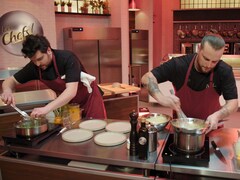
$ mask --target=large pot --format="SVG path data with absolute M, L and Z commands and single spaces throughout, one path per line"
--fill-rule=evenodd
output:
M 206 125 L 204 120 L 193 118 L 180 118 L 178 119 L 174 119 L 170 122 L 173 127 L 174 131 L 174 143 L 175 147 L 181 151 L 188 153 L 195 153 L 202 150 L 204 146 L 205 138 L 206 131 L 208 127 L 208 125 Z
M 48 129 L 48 124 L 46 119 L 29 119 L 27 120 L 21 120 L 16 123 L 15 126 L 16 135 L 20 136 L 29 137 L 33 137 L 41 134 L 47 131 Z

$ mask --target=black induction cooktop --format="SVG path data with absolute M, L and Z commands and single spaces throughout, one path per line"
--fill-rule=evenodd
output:
M 61 129 L 61 127 L 60 125 L 56 125 L 51 123 L 52 124 L 48 124 L 48 129 L 47 131 L 43 133 L 33 137 L 29 137 L 19 136 L 14 133 L 10 135 L 6 136 L 2 136 L 2 137 L 4 141 L 5 146 L 10 145 L 17 145 L 22 146 L 33 147 L 39 144 L 53 134 L 57 132 Z
M 209 148 L 209 138 L 205 136 L 205 140 L 203 149 L 201 151 L 194 153 L 190 153 L 182 152 L 177 149 L 173 143 L 174 138 L 173 136 L 175 135 L 171 134 L 170 134 L 165 145 L 164 149 L 162 153 L 163 163 L 177 164 L 186 165 L 201 166 L 208 167 L 210 159 Z

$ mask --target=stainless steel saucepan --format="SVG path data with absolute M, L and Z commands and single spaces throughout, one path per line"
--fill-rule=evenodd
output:
M 200 151 L 204 146 L 206 132 L 208 128 L 208 124 L 205 124 L 205 120 L 194 118 L 181 118 L 177 119 L 174 119 L 170 122 L 173 127 L 174 133 L 174 145 L 180 150 L 189 153 Z
M 29 137 L 33 137 L 41 134 L 47 131 L 48 129 L 48 121 L 45 119 L 44 118 L 40 119 L 33 118 L 29 118 L 27 121 L 26 119 L 18 121 L 14 126 L 15 126 L 16 135 L 20 136 Z

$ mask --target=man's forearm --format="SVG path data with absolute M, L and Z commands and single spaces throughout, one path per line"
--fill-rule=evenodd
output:
M 160 103 L 160 98 L 162 95 L 162 94 L 160 90 L 157 82 L 155 77 L 150 73 L 148 73 L 144 75 L 142 79 L 142 85 L 145 86 L 143 87 L 147 89 L 149 94 L 158 102 Z
M 223 119 L 227 117 L 234 112 L 236 112 L 238 108 L 238 100 L 236 99 L 232 99 L 234 100 L 228 100 L 226 103 L 218 112 L 219 119 Z
M 3 81 L 2 86 L 3 93 L 4 92 L 10 92 L 14 91 L 15 87 L 17 83 L 13 77 L 11 77 L 7 78 L 7 79 Z

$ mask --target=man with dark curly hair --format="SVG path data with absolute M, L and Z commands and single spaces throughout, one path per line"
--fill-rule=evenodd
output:
M 70 102 L 80 104 L 81 109 L 84 109 L 83 113 L 83 117 L 90 118 L 97 118 L 106 119 L 106 113 L 102 97 L 96 82 L 95 80 L 91 82 L 90 86 L 90 90 L 82 83 L 81 78 L 82 72 L 87 73 L 80 61 L 75 54 L 71 52 L 66 50 L 62 50 L 52 49 L 50 44 L 46 37 L 38 35 L 29 35 L 23 42 L 22 52 L 25 57 L 30 59 L 30 62 L 22 69 L 12 76 L 8 78 L 3 82 L 2 86 L 3 92 L 1 96 L 2 100 L 7 104 L 15 104 L 15 102 L 13 94 L 13 90 L 16 85 L 25 83 L 32 80 L 39 80 L 51 89 L 56 92 L 57 98 L 43 107 L 34 108 L 30 115 L 33 117 L 40 117 L 45 115 L 51 111 L 56 109 Z M 66 77 L 63 79 L 62 77 Z

